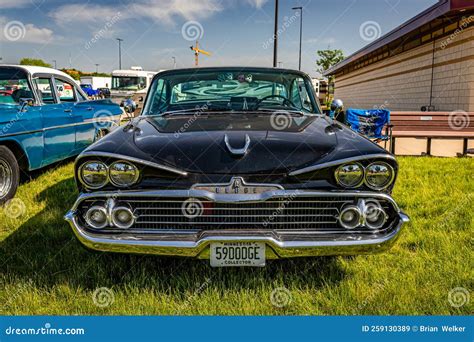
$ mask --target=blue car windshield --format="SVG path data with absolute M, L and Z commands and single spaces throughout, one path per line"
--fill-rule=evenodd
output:
M 296 72 L 266 69 L 222 69 L 216 70 L 179 70 L 155 77 L 145 104 L 144 115 L 157 115 L 167 112 L 185 111 L 189 109 L 204 107 L 209 110 L 228 111 L 285 110 L 292 110 L 310 113 L 320 113 L 319 109 L 310 80 Z
M 12 68 L 0 68 L 0 104 L 5 104 L 14 105 L 19 104 L 21 98 L 34 98 L 30 88 L 27 78 L 26 72 L 20 69 Z

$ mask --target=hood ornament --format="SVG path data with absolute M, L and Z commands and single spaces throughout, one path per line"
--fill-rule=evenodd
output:
M 224 139 L 225 144 L 230 153 L 236 156 L 242 156 L 246 154 L 250 144 L 251 140 L 248 134 L 245 135 L 245 144 L 243 148 L 235 148 L 231 146 L 229 142 L 229 138 L 227 134 L 225 134 Z

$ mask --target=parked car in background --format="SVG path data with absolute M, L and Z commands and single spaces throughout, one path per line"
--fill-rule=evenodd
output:
M 93 89 L 92 85 L 90 84 L 82 84 L 81 82 L 80 86 L 82 90 L 86 93 L 89 98 L 93 99 L 98 98 L 100 94 L 98 90 Z
M 98 88 L 97 90 L 99 91 L 99 95 L 103 98 L 109 98 L 111 97 L 111 93 L 109 88 Z
M 14 196 L 19 183 L 20 171 L 29 171 L 41 168 L 58 161 L 77 155 L 87 147 L 114 128 L 118 123 L 122 111 L 120 107 L 109 100 L 89 101 L 86 95 L 70 76 L 60 71 L 49 68 L 30 66 L 2 65 L 0 69 L 0 205 Z
M 307 256 L 371 253 L 385 250 L 393 244 L 407 218 L 390 195 L 398 172 L 398 165 L 393 155 L 339 123 L 322 114 L 309 77 L 300 71 L 269 68 L 224 68 L 173 69 L 155 75 L 146 99 L 142 114 L 84 151 L 76 160 L 75 175 L 81 194 L 66 217 L 79 240 L 88 247 L 105 251 L 184 256 L 209 259 L 212 266 L 263 266 L 266 259 Z M 130 99 L 124 103 L 126 111 L 133 112 L 135 105 Z
M 130 70 L 114 70 L 112 74 L 111 99 L 117 103 L 123 105 L 124 101 L 131 98 L 137 105 L 135 112 L 130 114 L 131 116 L 135 116 L 139 114 L 143 106 L 143 102 L 146 95 L 151 84 L 153 77 L 157 72 L 153 71 L 144 71 L 142 67 L 136 66 L 132 66 Z

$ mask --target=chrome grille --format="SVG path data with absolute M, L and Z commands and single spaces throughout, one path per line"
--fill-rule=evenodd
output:
M 245 202 L 216 202 L 201 198 L 192 198 L 202 204 L 201 216 L 193 217 L 184 216 L 183 203 L 190 198 L 184 197 L 180 198 L 132 197 L 124 196 L 116 200 L 130 204 L 137 218 L 132 230 L 144 230 L 148 231 L 165 230 L 202 230 L 225 229 L 260 229 L 338 231 L 347 231 L 339 225 L 337 219 L 342 207 L 347 204 L 354 203 L 355 197 L 296 197 L 292 198 L 282 197 L 271 198 L 265 201 Z M 83 212 L 99 199 L 88 199 L 81 204 Z M 386 201 L 382 206 L 390 212 L 390 204 Z

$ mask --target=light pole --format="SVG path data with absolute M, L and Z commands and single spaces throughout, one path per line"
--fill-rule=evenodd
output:
M 95 64 L 96 68 L 96 74 L 98 74 L 98 68 L 100 64 Z
M 52 60 L 54 64 L 54 69 L 57 69 L 57 61 L 56 60 Z
M 278 13 L 279 1 L 277 0 L 275 0 L 275 9 L 274 28 L 274 37 L 273 35 L 274 41 L 273 60 L 273 67 L 277 67 L 277 59 L 278 39 Z
M 120 38 L 116 38 L 117 42 L 118 40 L 119 54 L 119 67 L 120 71 L 122 69 L 121 64 L 121 42 L 124 40 Z
M 299 51 L 299 70 L 301 70 L 301 59 L 302 41 L 302 29 L 303 11 L 302 13 L 303 7 L 299 6 L 300 7 L 294 7 L 291 9 L 295 10 L 299 10 L 300 12 L 300 34 Z
M 172 58 L 173 60 L 173 69 L 177 68 L 176 67 L 176 57 L 173 56 Z

